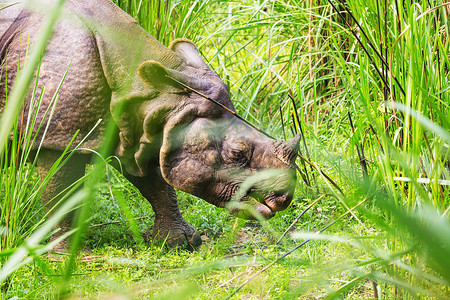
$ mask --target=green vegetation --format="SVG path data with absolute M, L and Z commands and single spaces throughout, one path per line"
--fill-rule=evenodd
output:
M 39 185 L 32 163 L 25 165 L 26 156 L 17 156 L 19 144 L 29 145 L 33 137 L 24 134 L 24 142 L 17 141 L 18 127 L 11 147 L 5 150 L 5 135 L 1 135 L 0 213 L 2 230 L 0 260 L 1 298 L 25 298 L 52 299 L 62 295 L 102 299 L 114 295 L 140 299 L 154 298 L 181 299 L 301 299 L 324 298 L 364 299 L 372 297 L 383 299 L 444 299 L 450 296 L 450 157 L 449 6 L 443 6 L 444 1 L 344 1 L 198 1 L 115 1 L 166 46 L 175 38 L 184 37 L 194 40 L 205 59 L 228 85 L 232 99 L 240 115 L 280 139 L 288 138 L 301 129 L 303 133 L 297 191 L 292 205 L 269 221 L 260 223 L 241 220 L 190 195 L 179 193 L 180 208 L 186 220 L 199 231 L 205 242 L 194 252 L 179 249 L 168 249 L 162 244 L 138 235 L 152 226 L 154 216 L 150 206 L 118 172 L 109 169 L 110 184 L 104 175 L 105 165 L 100 163 L 88 170 L 93 179 L 85 192 L 76 194 L 50 218 L 40 209 L 39 194 L 46 181 Z M 87 228 L 79 231 L 69 257 L 58 263 L 41 255 L 49 245 L 48 237 L 53 223 L 80 201 L 85 201 L 80 224 Z M 21 101 L 31 80 L 23 76 L 23 84 L 15 87 L 15 101 Z M 277 242 L 287 228 L 317 198 L 317 203 L 299 219 L 290 232 Z M 15 124 L 16 114 L 2 113 L 2 124 Z M 31 74 L 38 61 L 29 59 L 30 70 Z M 74 255 L 78 247 L 86 247 L 78 256 Z

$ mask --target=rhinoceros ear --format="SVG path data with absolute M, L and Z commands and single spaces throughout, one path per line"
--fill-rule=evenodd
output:
M 141 79 L 148 85 L 155 88 L 160 91 L 168 92 L 177 93 L 181 91 L 185 91 L 185 89 L 177 83 L 170 78 L 172 78 L 176 80 L 197 90 L 204 91 L 212 88 L 211 83 L 201 78 L 194 77 L 175 70 L 165 68 L 162 64 L 156 61 L 151 60 L 142 63 L 138 68 L 138 74 Z
M 184 60 L 187 65 L 197 68 L 205 68 L 209 69 L 208 65 L 204 61 L 200 55 L 197 48 L 194 43 L 187 39 L 176 39 L 170 44 L 169 48 L 175 52 Z
M 138 70 L 138 74 L 142 81 L 143 81 L 148 85 L 154 87 L 159 90 L 164 89 L 168 84 L 169 80 L 167 77 L 168 73 L 165 67 L 160 63 L 156 61 L 150 60 L 144 62 L 139 65 Z

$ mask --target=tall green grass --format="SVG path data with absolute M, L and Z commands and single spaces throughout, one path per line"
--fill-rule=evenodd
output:
M 23 68 L 16 70 L 18 77 L 13 88 L 8 91 L 4 109 L 0 121 L 1 126 L 0 141 L 0 164 L 2 184 L 1 188 L 2 194 L 2 201 L 1 214 L 3 229 L 3 235 L 1 249 L 7 249 L 17 246 L 19 242 L 23 242 L 24 229 L 33 213 L 34 208 L 47 178 L 43 183 L 29 181 L 31 175 L 25 164 L 30 158 L 35 165 L 36 160 L 32 149 L 39 149 L 39 144 L 43 141 L 37 141 L 32 128 L 45 133 L 46 129 L 42 124 L 35 123 L 44 92 L 43 90 L 39 99 L 35 99 L 34 92 L 28 107 L 28 118 L 24 117 L 26 111 L 20 109 L 23 104 L 34 76 L 47 42 L 51 36 L 52 28 L 58 16 L 63 2 L 60 2 L 54 9 L 41 33 L 38 43 L 31 52 L 30 56 L 19 58 L 27 61 Z M 47 111 L 41 113 L 51 118 L 58 96 L 55 94 Z M 36 92 L 38 79 L 36 78 L 33 91 Z M 4 82 L 7 90 L 9 89 L 8 83 Z M 10 142 L 11 146 L 7 147 Z

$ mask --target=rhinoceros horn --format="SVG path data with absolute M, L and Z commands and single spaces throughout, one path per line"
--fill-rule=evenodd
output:
M 288 142 L 286 142 L 288 148 L 292 151 L 294 155 L 297 155 L 299 151 L 301 135 L 299 132 L 297 135 Z
M 294 138 L 287 142 L 280 142 L 279 146 L 277 147 L 276 152 L 277 157 L 287 165 L 292 167 L 295 163 L 295 160 L 298 154 L 301 135 L 299 132 Z

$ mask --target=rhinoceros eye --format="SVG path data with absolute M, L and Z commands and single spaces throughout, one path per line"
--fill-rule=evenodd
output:
M 245 165 L 248 162 L 250 154 L 249 147 L 244 141 L 229 141 L 231 142 L 225 144 L 224 147 L 224 160 L 229 163 L 241 166 Z
M 231 150 L 231 154 L 233 158 L 233 159 L 238 160 L 246 159 L 246 157 L 244 149 L 233 149 Z

